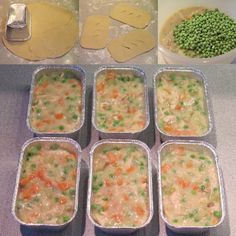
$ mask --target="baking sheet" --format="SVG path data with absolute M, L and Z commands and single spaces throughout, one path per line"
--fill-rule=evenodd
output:
M 33 136 L 28 130 L 25 122 L 27 111 L 27 107 L 31 78 L 32 73 L 36 66 L 25 65 L 19 66 L 0 66 L 0 77 L 2 81 L 0 88 L 0 130 L 1 134 L 0 145 L 1 154 L 0 185 L 5 190 L 0 192 L 0 235 L 19 236 L 42 236 L 57 235 L 62 236 L 67 235 L 78 236 L 82 235 L 87 236 L 109 236 L 94 227 L 87 217 L 86 212 L 88 169 L 88 154 L 90 147 L 98 138 L 98 133 L 92 130 L 91 138 L 92 142 L 85 148 L 86 144 L 81 144 L 83 147 L 83 160 L 81 164 L 81 177 L 79 197 L 79 206 L 78 213 L 74 221 L 63 231 L 59 233 L 52 233 L 35 231 L 31 231 L 24 227 L 21 227 L 14 219 L 10 212 L 11 205 L 20 150 L 22 145 L 25 141 Z M 150 225 L 143 229 L 136 232 L 132 236 L 156 235 L 165 236 L 181 236 L 167 230 L 162 220 L 159 221 L 158 209 L 157 184 L 157 174 L 156 170 L 157 160 L 156 150 L 159 145 L 159 137 L 156 133 L 156 142 L 154 138 L 154 124 L 152 78 L 156 70 L 161 66 L 139 66 L 147 74 L 149 90 L 149 97 L 151 116 L 151 124 L 148 130 L 149 134 L 146 138 L 146 142 L 151 149 L 153 165 L 153 169 L 154 215 Z M 215 113 L 219 122 L 223 120 L 220 111 L 225 108 L 225 102 L 221 103 L 224 97 L 228 98 L 227 102 L 232 101 L 228 106 L 233 105 L 233 101 L 236 101 L 235 93 L 236 85 L 235 80 L 228 80 L 225 71 L 220 72 L 214 67 L 201 67 L 206 69 L 202 70 L 207 76 L 211 75 L 209 83 L 209 89 L 214 88 L 214 99 L 216 106 Z M 232 109 L 227 109 L 225 119 L 229 121 L 225 131 L 225 126 L 220 125 L 218 135 L 216 140 L 215 129 L 212 137 L 208 141 L 216 147 L 219 155 L 219 160 L 223 159 L 224 163 L 230 160 L 232 154 L 233 140 L 231 148 L 226 148 L 224 138 L 229 138 L 225 132 L 231 130 L 230 122 L 230 117 L 234 113 Z M 98 66 L 81 66 L 87 73 L 87 94 L 86 99 L 88 111 L 86 113 L 87 121 L 91 118 L 90 114 L 92 98 L 92 75 Z M 232 182 L 236 177 L 229 175 L 235 172 L 234 168 L 236 168 L 234 158 L 232 158 L 233 164 L 227 168 L 223 169 L 228 184 L 231 188 L 226 188 L 226 195 L 231 196 L 231 213 L 235 213 L 234 206 L 234 194 Z M 205 236 L 230 236 L 228 210 L 226 219 L 222 226 L 217 229 L 198 235 Z M 231 82 L 231 86 L 225 93 L 222 89 L 224 82 Z M 227 73 L 231 75 L 230 79 L 234 78 L 236 71 L 236 67 Z M 84 140 L 89 140 L 90 136 L 89 132 L 84 133 Z M 91 127 L 88 121 L 85 125 L 89 131 Z M 226 76 L 226 81 L 221 80 L 221 75 Z M 231 131 L 231 135 L 236 137 L 236 131 Z M 234 226 L 232 217 L 232 227 Z M 227 150 L 230 150 L 227 156 Z M 236 125 L 235 121 L 232 125 Z M 220 148 L 221 154 L 218 151 Z M 236 233 L 236 227 L 234 232 Z
M 79 11 L 80 19 L 79 17 L 80 23 L 80 36 L 82 31 L 82 26 L 88 16 L 93 15 L 109 15 L 111 9 L 115 4 L 125 1 L 121 0 L 113 1 L 115 0 L 80 0 L 80 7 Z M 78 51 L 79 57 L 79 63 L 84 64 L 112 64 L 117 63 L 110 55 L 107 49 L 93 50 L 85 49 L 80 46 Z M 125 2 L 140 7 L 148 11 L 152 14 L 152 18 L 150 23 L 145 29 L 151 32 L 157 40 L 157 0 L 126 0 Z M 153 49 L 146 53 L 136 57 L 124 63 L 118 63 L 121 64 L 157 64 L 157 54 L 156 56 L 157 47 L 153 48 Z M 110 27 L 109 34 L 110 40 L 121 36 L 122 34 L 127 33 L 135 28 L 132 27 L 119 22 L 112 19 L 110 19 Z
M 35 62 L 26 60 L 17 56 L 16 56 L 7 49 L 3 44 L 1 39 L 3 34 L 2 19 L 3 18 L 7 17 L 8 11 L 8 6 L 12 3 L 31 3 L 36 1 L 30 0 L 0 0 L 0 54 L 0 64 L 23 64 L 27 63 L 32 64 L 78 64 L 79 58 L 78 50 L 79 48 L 79 44 L 78 39 L 74 47 L 65 55 L 61 57 L 53 59 L 49 59 L 38 61 Z M 79 23 L 79 0 L 41 0 L 41 2 L 43 2 L 52 3 L 60 6 L 65 7 L 73 11 L 75 14 L 77 18 L 77 19 Z

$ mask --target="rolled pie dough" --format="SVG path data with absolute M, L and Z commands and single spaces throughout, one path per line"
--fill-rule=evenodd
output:
M 123 23 L 127 24 L 136 28 L 145 28 L 149 23 L 151 19 L 151 15 L 146 11 L 141 8 L 135 7 L 131 5 L 124 3 L 119 3 L 112 8 L 110 15 L 110 17 Z
M 123 35 L 119 38 L 111 41 L 108 46 L 108 50 L 110 53 L 113 59 L 118 62 L 125 62 L 133 58 L 150 50 L 155 47 L 155 39 L 153 35 L 148 31 L 140 29 L 137 29 Z
M 105 48 L 108 40 L 109 29 L 110 21 L 108 16 L 95 15 L 93 16 L 89 16 L 86 20 L 84 24 L 82 34 L 80 39 L 80 43 L 83 48 L 92 49 L 100 49 Z
M 78 36 L 78 26 L 76 16 L 69 10 L 60 7 L 45 3 L 32 3 L 27 5 L 29 12 L 31 16 L 32 28 L 32 34 L 31 38 L 27 41 L 23 42 L 8 42 L 4 36 L 2 38 L 4 44 L 10 51 L 16 55 L 25 59 L 34 61 L 41 60 L 49 58 L 56 58 L 62 56 L 68 52 L 75 44 Z

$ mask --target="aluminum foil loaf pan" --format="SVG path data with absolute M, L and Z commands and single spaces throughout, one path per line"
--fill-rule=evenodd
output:
M 32 80 L 31 85 L 30 95 L 28 107 L 27 120 L 27 125 L 30 131 L 34 133 L 36 136 L 43 137 L 67 137 L 75 139 L 79 141 L 80 142 L 81 141 L 83 129 L 85 121 L 85 102 L 86 86 L 86 82 L 85 73 L 81 67 L 77 66 L 42 66 L 44 67 L 40 67 L 34 71 Z M 81 116 L 81 117 L 78 123 L 77 121 L 76 127 L 71 130 L 66 131 L 60 130 L 56 132 L 50 131 L 39 131 L 36 127 L 32 127 L 31 121 L 30 120 L 32 109 L 35 90 L 38 80 L 40 80 L 41 76 L 44 74 L 50 75 L 51 73 L 58 72 L 62 72 L 65 71 L 73 74 L 73 78 L 78 80 L 81 84 L 82 89 L 82 93 L 81 110 L 80 108 Z M 59 94 L 60 97 L 65 99 L 70 98 L 71 94 L 65 95 L 63 94 Z M 64 84 L 64 83 L 60 84 L 63 88 Z M 68 122 L 65 120 L 64 118 L 64 122 Z M 39 119 L 40 121 L 40 117 L 39 115 Z
M 17 222 L 24 226 L 31 228 L 35 230 L 61 230 L 65 228 L 75 217 L 77 213 L 78 207 L 79 186 L 80 176 L 81 151 L 79 144 L 75 141 L 69 138 L 44 137 L 46 138 L 34 138 L 27 141 L 23 145 L 21 150 L 16 181 L 15 190 L 13 196 L 12 209 L 12 213 Z M 75 185 L 73 185 L 74 190 L 73 191 L 74 198 L 73 201 L 74 202 L 73 207 L 73 213 L 70 217 L 69 214 L 66 219 L 63 218 L 63 223 L 52 223 L 48 224 L 39 222 L 40 223 L 30 223 L 24 221 L 17 213 L 18 206 L 17 202 L 21 199 L 18 200 L 19 190 L 21 187 L 23 179 L 27 179 L 20 176 L 24 173 L 26 167 L 25 164 L 28 158 L 34 157 L 32 156 L 28 157 L 27 153 L 31 147 L 30 152 L 35 152 L 35 145 L 50 145 L 50 149 L 55 150 L 59 147 L 63 149 L 64 148 L 70 152 L 73 152 L 75 156 L 77 165 L 74 172 L 76 176 Z M 40 181 L 47 181 L 47 176 L 42 175 L 36 178 L 34 178 L 33 170 L 32 173 L 29 177 L 32 181 L 35 180 L 40 189 Z M 48 180 L 47 184 L 50 184 L 50 188 L 54 188 L 54 184 L 57 184 L 57 182 L 50 181 Z M 37 200 L 38 193 L 36 188 L 33 197 Z M 31 198 L 24 198 L 29 202 L 35 199 Z M 60 199 L 56 199 L 55 204 L 60 204 Z M 64 173 L 68 175 L 72 173 L 67 171 Z M 45 188 L 49 187 L 49 185 L 46 185 Z M 60 191 L 67 191 L 66 189 Z M 27 208 L 27 205 L 23 206 Z M 30 166 L 33 168 L 35 166 Z M 50 169 L 48 173 L 49 175 Z
M 31 18 L 28 10 L 26 5 L 24 4 L 19 3 L 15 3 L 10 5 L 8 13 L 8 17 L 6 27 L 6 39 L 9 41 L 25 41 L 31 38 Z
M 101 138 L 107 138 L 130 139 L 140 139 L 140 136 L 144 134 L 147 129 L 149 125 L 150 121 L 149 107 L 148 98 L 147 79 L 144 72 L 140 69 L 135 67 L 130 66 L 124 67 L 111 66 L 107 66 L 101 68 L 96 71 L 94 75 L 93 96 L 93 102 L 92 121 L 93 125 L 98 132 Z M 97 106 L 104 105 L 109 105 L 112 109 L 115 104 L 117 98 L 111 98 L 113 99 L 108 98 L 104 104 L 97 104 L 97 89 L 98 91 L 97 83 L 99 76 L 106 76 L 107 73 L 114 73 L 120 75 L 124 75 L 128 73 L 133 76 L 139 78 L 142 82 L 144 90 L 144 109 L 145 123 L 142 129 L 135 130 L 129 131 L 129 127 L 127 127 L 127 132 L 125 128 L 121 131 L 116 131 L 108 130 L 108 128 L 103 128 L 98 125 L 97 121 L 97 117 L 99 114 Z M 119 118 L 113 118 L 113 125 L 116 125 L 115 121 L 119 122 Z M 115 114 L 117 116 L 124 115 L 128 113 L 126 110 L 124 114 L 119 113 Z M 106 89 L 106 83 L 104 83 L 104 92 Z M 129 89 L 128 87 L 124 88 L 128 91 Z M 123 98 L 125 102 L 126 97 L 123 97 Z M 105 121 L 105 126 L 108 123 Z M 123 91 L 118 91 L 121 92 Z
M 158 148 L 158 178 L 159 198 L 160 214 L 167 227 L 173 231 L 179 233 L 185 233 L 190 234 L 203 232 L 207 230 L 216 228 L 224 222 L 225 214 L 225 196 L 222 173 L 220 169 L 216 152 L 214 148 L 209 144 L 203 141 L 183 141 L 178 140 L 174 141 L 166 141 Z M 213 163 L 215 171 L 209 171 L 206 176 L 199 180 L 197 176 L 198 174 L 201 178 L 204 173 L 202 168 L 206 168 L 206 166 Z M 198 210 L 196 205 L 189 209 L 190 199 L 187 197 L 198 198 L 199 202 L 199 208 Z M 173 210 L 177 209 L 171 213 L 172 209 L 167 203 L 171 199 L 175 199 Z M 172 155 L 176 155 L 181 163 L 171 162 L 171 158 L 175 158 Z M 181 210 L 181 215 L 177 211 L 178 207 L 181 207 L 187 211 Z M 205 208 L 208 215 L 203 212 L 199 212 L 199 210 Z M 185 153 L 185 150 L 194 151 L 190 156 L 190 153 Z M 174 185 L 170 189 L 172 179 L 169 178 L 175 178 L 173 181 Z M 209 189 L 212 191 L 210 196 L 206 195 Z M 181 157 L 185 156 L 187 160 L 183 162 Z M 193 161 L 198 161 L 203 164 L 196 166 L 197 162 Z M 213 192 L 216 193 L 217 197 L 213 197 Z M 191 224 L 185 222 L 188 218 Z M 171 154 L 175 150 L 178 154 Z M 182 170 L 178 169 L 178 165 L 181 166 Z M 206 196 L 208 201 L 204 198 L 201 196 Z M 196 167 L 196 171 L 193 170 L 194 166 Z M 219 204 L 219 211 L 216 204 Z M 204 153 L 207 153 L 207 159 Z M 187 174 L 189 178 L 185 178 Z M 188 204 L 184 206 L 180 204 Z M 194 154 L 199 153 L 199 156 Z M 204 220 L 200 217 L 205 217 Z M 200 180 L 201 185 L 198 184 Z
M 212 114 L 208 92 L 208 87 L 205 75 L 200 71 L 196 69 L 192 68 L 184 67 L 166 67 L 158 70 L 158 71 L 154 76 L 154 95 L 155 117 L 155 123 L 156 127 L 160 134 L 162 142 L 163 141 L 177 139 L 190 139 L 205 140 L 207 136 L 208 137 L 212 130 L 213 126 Z M 160 114 L 158 114 L 158 107 L 160 107 L 160 102 L 158 102 L 158 88 L 157 84 L 163 75 L 168 75 L 172 73 L 172 72 L 178 74 L 176 75 L 185 76 L 190 76 L 191 80 L 193 78 L 202 83 L 204 93 L 203 96 L 203 104 L 205 114 L 206 112 L 208 126 L 206 131 L 205 131 L 198 135 L 188 134 L 186 131 L 186 134 L 172 134 L 169 132 L 165 131 L 163 127 L 160 126 L 160 124 L 159 120 Z M 183 107 L 188 107 L 190 106 L 189 104 L 185 106 L 185 104 L 184 103 Z M 170 91 L 171 94 L 175 91 Z M 179 95 L 184 97 L 184 94 Z M 182 117 L 178 119 L 181 121 Z M 195 104 L 191 103 L 191 106 Z M 168 117 L 171 119 L 174 117 Z M 196 101 L 190 101 L 193 102 L 198 102 Z M 174 108 L 170 109 L 174 110 Z M 176 119 L 178 118 L 177 116 Z
M 103 231 L 110 233 L 119 234 L 129 234 L 137 230 L 147 226 L 150 222 L 153 216 L 153 201 L 152 178 L 152 168 L 151 164 L 150 151 L 146 144 L 140 141 L 126 139 L 128 140 L 110 139 L 105 139 L 107 140 L 102 140 L 95 143 L 91 149 L 90 154 L 90 166 L 89 177 L 88 192 L 87 209 L 87 213 L 92 223 Z M 148 200 L 148 211 L 147 220 L 143 223 L 139 225 L 133 226 L 123 226 L 121 227 L 116 225 L 110 226 L 106 226 L 99 223 L 97 221 L 94 217 L 92 211 L 93 209 L 92 204 L 92 200 L 94 192 L 95 187 L 93 181 L 96 181 L 94 171 L 93 172 L 94 166 L 94 157 L 95 153 L 101 151 L 102 148 L 108 148 L 119 147 L 120 144 L 120 147 L 128 145 L 127 146 L 140 148 L 142 150 L 146 153 L 147 163 L 147 175 L 146 177 L 148 190 L 147 188 L 148 196 L 147 195 Z M 115 171 L 114 178 L 111 180 L 118 181 Z M 106 188 L 110 188 L 109 187 L 104 179 L 106 183 L 102 183 Z M 119 213 L 113 206 L 114 214 Z M 118 186 L 120 184 L 117 182 Z M 122 169 L 122 166 L 119 167 Z M 141 176 L 141 169 L 140 174 Z M 125 199 L 124 202 L 125 204 Z

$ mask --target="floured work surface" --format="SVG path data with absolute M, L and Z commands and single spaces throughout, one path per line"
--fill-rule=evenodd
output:
M 120 0 L 116 1 L 108 0 L 80 0 L 80 13 L 79 11 L 80 18 L 80 29 L 85 22 L 88 16 L 97 15 L 104 15 L 109 16 L 111 12 L 113 7 L 122 2 L 124 2 Z M 85 49 L 80 46 L 79 51 L 79 62 L 82 64 L 113 64 L 117 63 L 111 56 L 107 48 L 102 49 L 98 50 L 93 50 Z M 145 29 L 151 33 L 157 41 L 157 2 L 152 0 L 133 0 L 127 0 L 126 3 L 136 8 L 138 7 L 146 12 L 150 13 L 151 17 L 151 21 Z M 109 42 L 114 39 L 116 39 L 127 33 L 136 29 L 136 28 L 129 25 L 121 22 L 117 20 L 110 18 L 109 38 Z M 157 54 L 155 48 L 148 52 L 133 58 L 125 62 L 125 64 L 157 64 Z M 81 31 L 80 36 L 81 38 Z
M 74 1 L 65 0 L 62 2 L 58 0 L 50 0 L 46 3 L 40 2 L 42 3 L 35 2 L 31 0 L 23 0 L 29 7 L 31 13 L 32 25 L 32 36 L 31 40 L 24 42 L 8 42 L 4 37 L 5 23 L 7 15 L 7 4 L 2 3 L 5 7 L 0 10 L 0 15 L 3 16 L 2 22 L 0 16 L 0 37 L 2 38 L 3 43 L 0 43 L 0 63 L 7 64 L 25 63 L 29 61 L 37 61 L 37 63 L 42 63 L 73 64 L 78 63 L 78 59 L 77 48 L 79 43 L 78 40 L 78 32 L 79 28 L 78 19 L 78 8 L 79 4 Z M 0 0 L 0 6 L 3 1 L 4 0 Z M 51 58 L 49 59 L 43 59 L 45 58 Z

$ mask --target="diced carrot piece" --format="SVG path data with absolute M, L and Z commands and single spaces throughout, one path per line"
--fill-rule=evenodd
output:
M 34 93 L 36 96 L 39 92 L 39 87 L 37 86 L 36 85 L 34 89 Z
M 77 170 L 75 168 L 71 173 L 72 177 L 74 177 L 74 179 L 77 175 Z
M 30 179 L 26 177 L 27 178 L 22 178 L 20 181 L 20 186 L 23 186 L 27 184 L 30 180 Z
M 171 94 L 171 91 L 166 88 L 164 88 L 164 92 L 165 91 L 169 94 Z
M 127 194 L 123 194 L 123 198 L 125 201 L 129 201 L 129 195 Z
M 135 208 L 134 208 L 137 215 L 141 217 L 144 216 L 145 211 L 144 210 L 141 206 L 135 206 Z
M 115 79 L 116 75 L 117 74 L 113 71 L 107 71 L 106 76 L 107 81 L 108 80 L 112 80 Z
M 175 110 L 181 110 L 182 106 L 179 104 L 177 104 L 175 108 Z
M 192 184 L 191 187 L 192 189 L 198 191 L 199 189 L 198 185 L 194 184 Z
M 141 183 L 147 183 L 148 181 L 147 182 L 147 177 L 146 176 L 142 176 L 141 179 Z
M 54 115 L 56 119 L 61 119 L 65 116 L 61 113 L 57 113 Z
M 43 127 L 45 125 L 44 122 L 40 121 L 39 120 L 36 124 L 36 127 L 39 128 Z
M 77 83 L 77 87 L 79 88 L 80 91 L 82 88 L 82 87 L 81 83 Z
M 123 218 L 121 214 L 122 213 L 115 213 L 117 214 L 113 214 L 111 217 L 115 222 L 120 223 L 122 222 Z
M 111 127 L 113 128 L 109 128 L 108 130 L 114 132 L 124 132 L 124 128 L 120 127 Z
M 184 155 L 185 151 L 185 148 L 182 146 L 178 146 L 175 150 L 176 154 L 179 155 Z
M 133 114 L 137 112 L 137 108 L 133 107 L 128 107 L 128 111 L 126 111 L 130 114 Z
M 68 190 L 71 186 L 68 182 L 57 182 L 57 186 L 60 190 L 64 191 Z
M 53 122 L 49 119 L 43 119 L 42 122 L 47 124 L 51 124 Z
M 20 186 L 25 186 L 26 185 L 32 180 L 37 177 L 37 173 L 34 173 L 29 176 L 21 179 L 20 182 Z
M 49 83 L 46 81 L 44 81 L 41 85 L 41 87 L 45 89 L 46 88 L 47 88 Z
M 127 168 L 127 172 L 130 173 L 132 173 L 136 171 L 136 168 L 133 166 L 129 166 L 131 167 Z
M 106 211 L 109 207 L 109 203 L 108 202 L 104 202 L 106 203 L 103 205 L 104 210 Z
M 119 91 L 117 89 L 113 89 L 112 94 L 112 96 L 111 97 L 115 99 L 119 96 Z
M 163 128 L 165 132 L 167 132 L 169 134 L 178 136 L 182 135 L 187 136 L 191 136 L 196 134 L 197 133 L 193 130 L 177 130 L 170 124 L 164 124 Z
M 117 159 L 116 155 L 114 153 L 110 152 L 107 153 L 108 161 L 111 165 L 112 164 L 116 163 Z
M 104 90 L 105 86 L 104 82 L 99 82 L 101 83 L 97 83 L 96 88 L 97 93 L 98 92 L 102 92 Z
M 117 115 L 118 120 L 122 120 L 123 118 L 124 117 L 120 114 Z
M 51 187 L 53 184 L 51 180 L 45 176 L 45 175 L 43 170 L 39 170 L 37 173 L 38 178 L 42 181 L 44 182 L 44 183 L 47 187 Z
M 113 132 L 117 131 L 117 128 L 113 127 L 111 128 L 108 129 L 108 130 Z
M 121 175 L 122 171 L 123 170 L 119 167 L 117 168 L 116 169 L 114 174 L 117 176 Z
M 39 191 L 39 186 L 35 184 L 32 185 L 28 188 L 22 191 L 22 197 L 25 199 L 31 199 L 33 195 L 37 194 Z
M 70 153 L 73 158 L 76 159 L 77 159 L 77 155 L 73 152 Z
M 137 122 L 136 122 L 138 126 L 143 127 L 145 126 L 145 122 L 143 121 L 139 121 Z
M 187 169 L 188 168 L 192 168 L 193 166 L 193 161 L 188 161 L 186 164 Z
M 67 198 L 63 196 L 61 198 L 60 196 L 59 203 L 62 204 L 66 204 L 67 200 Z
M 69 92 L 68 91 L 64 93 L 65 96 L 69 96 Z
M 178 177 L 176 181 L 177 183 L 177 184 L 181 186 L 183 188 L 185 188 L 189 187 L 190 183 L 186 180 L 179 178 Z
M 41 179 L 45 178 L 44 177 L 44 171 L 41 169 L 37 171 L 37 177 Z
M 108 179 L 105 179 L 105 185 L 108 187 L 112 186 L 112 182 Z
M 117 181 L 117 185 L 119 186 L 123 185 L 124 182 L 122 178 L 118 178 Z
M 29 217 L 30 217 L 30 219 L 31 221 L 39 216 L 39 212 L 32 212 Z
M 171 165 L 167 164 L 166 162 L 163 166 L 162 164 L 161 170 L 163 173 L 167 173 L 171 168 Z
M 165 132 L 167 132 L 171 134 L 173 133 L 174 129 L 170 124 L 164 124 L 163 128 Z
M 189 136 L 196 135 L 196 132 L 193 130 L 177 130 L 173 132 L 173 135 L 182 135 Z
M 79 104 L 77 109 L 80 113 L 82 110 L 82 106 L 80 105 Z
M 211 219 L 211 223 L 214 225 L 218 223 L 218 218 L 214 217 Z

